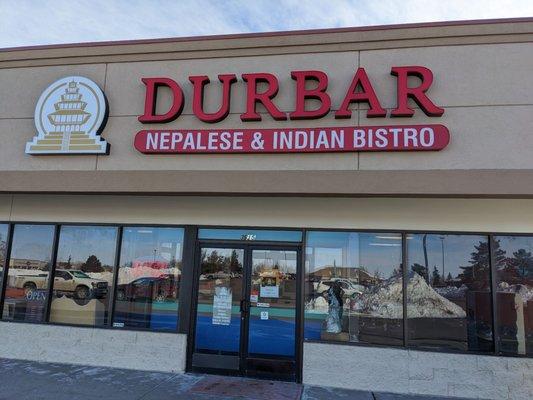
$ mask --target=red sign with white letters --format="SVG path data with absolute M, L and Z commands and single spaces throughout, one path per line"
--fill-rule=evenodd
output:
M 281 126 L 274 129 L 249 129 L 245 127 L 230 129 L 164 129 L 142 130 L 136 134 L 134 144 L 136 149 L 144 154 L 161 153 L 273 153 L 346 152 L 373 151 L 434 151 L 443 149 L 449 142 L 450 136 L 447 127 L 437 124 L 378 126 L 351 126 L 341 127 L 294 128 Z M 343 98 L 333 100 L 328 92 L 328 77 L 325 72 L 313 70 L 291 72 L 291 77 L 295 82 L 295 105 L 292 111 L 281 111 L 274 102 L 280 86 L 277 77 L 269 73 L 250 73 L 241 75 L 241 79 L 246 83 L 245 110 L 240 115 L 241 122 L 260 121 L 266 116 L 279 121 L 325 118 L 330 113 L 336 119 L 351 119 L 353 104 L 367 104 L 366 117 L 387 117 L 388 111 L 383 108 L 364 68 L 357 68 Z M 409 106 L 408 99 L 413 100 L 428 117 L 440 117 L 445 110 L 438 106 L 426 95 L 433 81 L 433 74 L 428 68 L 421 66 L 391 67 L 391 75 L 396 76 L 396 107 L 390 111 L 389 117 L 412 117 L 416 111 Z M 181 115 L 186 99 L 180 84 L 169 77 L 142 78 L 146 88 L 144 114 L 137 119 L 142 123 L 161 124 L 173 121 Z M 218 76 L 221 87 L 221 102 L 217 111 L 209 113 L 204 110 L 204 88 L 210 81 L 207 76 L 190 76 L 189 80 L 192 85 L 192 112 L 203 123 L 218 123 L 230 114 L 232 86 L 238 80 L 236 74 L 223 74 Z M 156 114 L 157 93 L 159 87 L 166 87 L 172 94 L 172 103 L 167 112 Z M 409 77 L 416 77 L 419 81 L 418 85 L 408 84 Z M 266 115 L 256 111 L 259 104 L 265 109 Z
M 136 135 L 134 143 L 136 149 L 144 154 L 157 153 L 302 153 L 325 152 L 386 151 L 433 151 L 443 149 L 448 143 L 450 138 L 447 128 L 442 125 L 408 125 L 404 126 L 380 126 L 346 127 L 279 129 L 205 130 L 143 130 Z

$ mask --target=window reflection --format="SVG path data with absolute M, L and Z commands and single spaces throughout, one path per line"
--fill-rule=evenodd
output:
M 460 235 L 412 234 L 407 236 L 407 261 L 409 278 L 407 288 L 407 314 L 410 346 L 463 350 L 464 351 L 489 351 L 493 350 L 492 333 L 492 315 L 490 285 L 490 256 L 487 236 Z
M 248 353 L 253 356 L 281 356 L 291 358 L 295 356 L 295 319 L 296 301 L 297 251 L 279 250 L 252 250 L 252 260 L 250 303 L 251 302 Z
M 6 255 L 7 247 L 8 225 L 6 224 L 0 224 L 0 294 L 2 288 L 1 286 L 3 281 L 3 277 L 5 266 Z
M 98 326 L 106 325 L 109 311 L 109 294 L 112 287 L 117 235 L 117 228 L 113 227 L 81 226 L 61 226 L 56 265 L 54 274 L 50 321 L 54 322 Z
M 134 327 L 158 330 L 177 330 L 178 316 L 178 300 L 182 261 L 183 229 L 173 228 L 133 227 L 135 228 L 124 228 L 123 233 L 119 272 L 118 277 L 114 323 L 114 327 Z
M 49 276 L 55 228 L 53 225 L 15 225 L 5 293 L 3 320 L 19 320 L 33 322 L 44 322 L 48 290 Z
M 239 307 L 243 289 L 243 263 L 244 253 L 243 249 L 219 248 L 202 248 L 199 280 L 195 347 L 197 352 L 206 353 L 232 355 L 238 354 L 240 342 L 241 312 Z
M 315 339 L 369 343 L 396 344 L 403 344 L 403 302 L 401 260 L 401 234 L 389 233 L 378 234 L 368 233 L 334 232 L 309 232 L 307 237 L 306 264 L 305 335 L 306 339 Z
M 503 353 L 521 355 L 533 355 L 533 237 L 520 237 L 502 236 L 495 237 L 492 243 L 493 251 L 496 267 L 498 318 L 497 328 L 499 332 L 500 348 Z

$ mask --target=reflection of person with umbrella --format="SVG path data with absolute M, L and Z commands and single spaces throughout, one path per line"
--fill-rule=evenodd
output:
M 342 329 L 343 302 L 344 292 L 340 285 L 339 281 L 334 281 L 327 291 L 329 309 L 328 310 L 328 316 L 326 322 L 326 329 L 328 333 L 340 333 Z

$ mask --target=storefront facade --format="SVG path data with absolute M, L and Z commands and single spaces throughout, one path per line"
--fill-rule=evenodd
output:
M 336 30 L 9 49 L 0 52 L 0 131 L 4 139 L 0 152 L 0 216 L 1 288 L 0 357 L 163 371 L 199 371 L 271 378 L 322 385 L 381 391 L 489 398 L 531 398 L 533 394 L 533 83 L 533 20 L 520 19 Z

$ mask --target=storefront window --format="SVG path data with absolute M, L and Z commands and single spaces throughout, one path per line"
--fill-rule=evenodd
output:
M 112 288 L 117 236 L 117 227 L 82 226 L 61 226 L 56 264 L 55 268 L 50 316 L 50 322 L 98 326 L 106 325 L 109 313 L 109 296 Z
M 54 225 L 15 225 L 5 293 L 3 316 L 3 320 L 18 320 L 32 322 L 42 322 L 45 318 L 45 312 L 48 296 L 49 277 L 55 229 Z
M 307 233 L 306 262 L 305 314 L 305 338 L 309 340 L 324 340 L 399 345 L 403 345 L 403 301 L 402 278 L 402 234 L 387 233 L 317 232 Z
M 491 294 L 490 287 L 490 256 L 487 236 L 464 235 L 410 234 L 407 237 L 407 259 L 408 271 L 407 298 L 408 336 L 409 346 L 467 351 L 493 351 Z
M 176 330 L 178 321 L 178 300 L 182 261 L 182 253 L 184 230 L 179 228 L 129 227 L 123 229 L 123 234 L 116 295 L 115 315 L 113 323 L 113 327 L 133 327 L 157 330 Z
M 0 224 L 0 294 L 2 288 L 1 286 L 3 281 L 3 277 L 5 265 L 7 247 L 8 225 L 6 224 Z
M 499 236 L 492 241 L 493 255 L 496 266 L 497 302 L 497 328 L 499 333 L 500 351 L 506 354 L 533 356 L 533 350 L 533 237 L 507 236 Z

